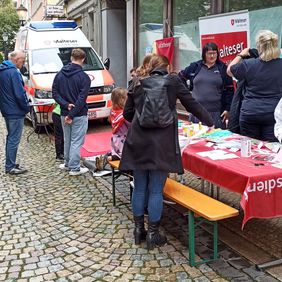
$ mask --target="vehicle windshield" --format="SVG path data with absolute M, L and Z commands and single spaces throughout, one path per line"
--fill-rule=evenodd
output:
M 52 73 L 56 73 L 61 70 L 62 67 L 70 62 L 71 52 L 73 48 L 51 48 L 49 49 L 41 49 L 32 51 L 32 63 L 31 70 L 33 74 Z M 94 51 L 90 48 L 81 48 L 86 52 L 86 58 L 83 67 L 83 71 L 98 70 L 103 70 L 104 68 L 102 64 L 97 56 Z

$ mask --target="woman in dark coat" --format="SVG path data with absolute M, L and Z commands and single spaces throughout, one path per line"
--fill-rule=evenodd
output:
M 130 128 L 124 146 L 120 166 L 120 170 L 133 170 L 134 182 L 134 189 L 132 197 L 132 206 L 135 224 L 134 235 L 136 244 L 140 244 L 141 240 L 146 238 L 148 249 L 153 249 L 156 245 L 160 246 L 166 244 L 166 237 L 159 233 L 159 228 L 163 205 L 163 196 L 162 192 L 165 181 L 169 172 L 183 173 L 181 154 L 178 139 L 177 117 L 175 122 L 164 128 L 147 128 L 141 127 L 136 114 L 136 109 L 140 114 L 143 104 L 143 89 L 139 82 L 134 82 L 128 93 L 128 97 L 123 114 L 125 119 L 132 123 Z M 213 120 L 209 114 L 191 95 L 180 79 L 177 75 L 169 75 L 164 78 L 168 96 L 170 108 L 175 109 L 177 97 L 185 108 L 205 124 L 211 128 L 213 125 Z M 156 55 L 152 57 L 149 66 L 150 76 L 155 75 L 159 75 L 163 76 L 168 74 L 169 60 L 164 56 Z M 147 237 L 144 225 L 144 211 L 146 192 L 148 193 L 148 206 L 149 224 Z

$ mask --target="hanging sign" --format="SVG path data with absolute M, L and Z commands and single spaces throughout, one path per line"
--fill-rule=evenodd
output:
M 199 18 L 199 25 L 201 48 L 207 43 L 212 42 L 216 43 L 219 49 L 220 59 L 226 63 L 229 63 L 238 54 L 245 48 L 249 47 L 249 11 L 240 11 L 242 12 L 229 13 Z
M 158 40 L 154 41 L 156 42 L 156 51 L 158 55 L 162 55 L 166 56 L 169 60 L 169 61 L 171 65 L 173 61 L 174 51 L 174 38 L 172 37 L 168 37 L 170 38 L 165 38 Z

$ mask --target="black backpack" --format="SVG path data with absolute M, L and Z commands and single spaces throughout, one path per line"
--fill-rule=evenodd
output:
M 157 74 L 155 74 L 141 80 L 140 79 L 140 83 L 144 91 L 144 96 L 142 109 L 140 113 L 136 110 L 137 114 L 138 120 L 141 126 L 147 128 L 164 128 L 168 126 L 174 122 L 175 110 L 170 108 L 169 103 L 167 91 L 167 87 L 165 85 L 165 76 Z

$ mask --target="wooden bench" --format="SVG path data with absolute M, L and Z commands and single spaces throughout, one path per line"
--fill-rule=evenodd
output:
M 163 193 L 165 197 L 188 209 L 189 210 L 188 217 L 188 222 L 189 242 L 188 246 L 189 252 L 189 262 L 190 266 L 192 266 L 214 260 L 218 258 L 218 226 L 217 221 L 228 218 L 237 216 L 240 212 L 238 210 L 204 194 L 182 184 L 172 179 L 168 178 L 165 184 Z M 210 223 L 213 227 L 213 257 L 210 259 L 204 259 L 200 261 L 196 262 L 195 259 L 195 227 L 204 221 Z M 200 223 L 197 224 L 198 220 Z
M 118 170 L 120 162 L 121 161 L 118 160 L 114 161 L 110 161 L 108 162 L 110 166 L 112 171 L 111 176 L 112 174 L 112 192 L 113 206 L 116 206 L 116 188 L 115 183 L 116 179 L 122 175 L 129 177 L 130 180 L 133 180 L 133 176 L 130 174 L 126 172 L 123 172 Z M 132 191 L 132 187 L 130 184 L 130 199 L 131 201 Z

